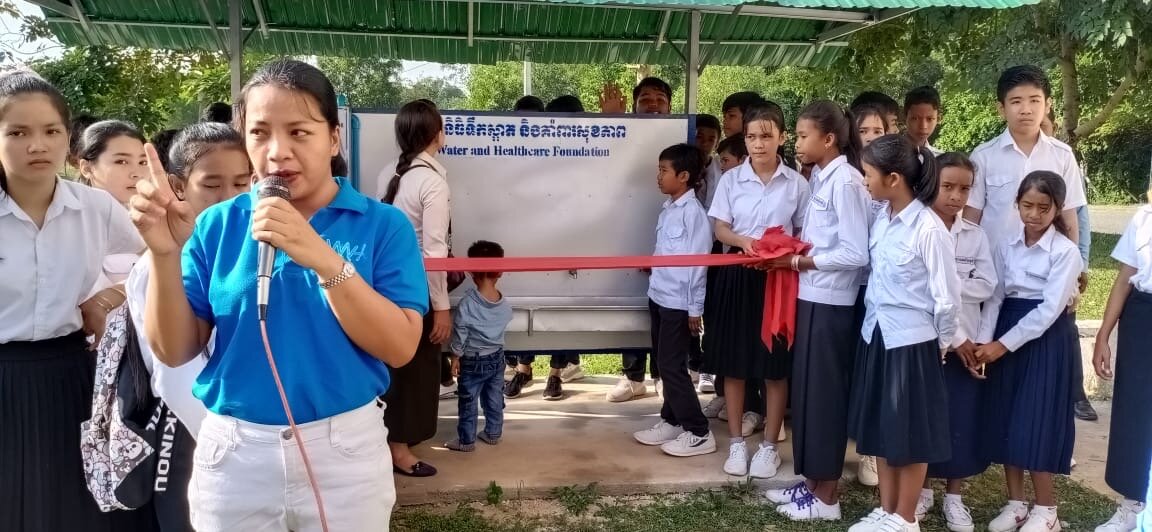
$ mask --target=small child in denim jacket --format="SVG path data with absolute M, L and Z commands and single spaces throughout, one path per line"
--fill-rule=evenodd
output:
M 494 272 L 478 272 L 471 274 L 475 286 L 468 289 L 455 310 L 451 343 L 453 376 L 458 378 L 458 437 L 444 444 L 448 449 L 464 452 L 474 452 L 476 438 L 490 445 L 497 445 L 502 435 L 504 401 L 503 390 L 504 346 L 505 330 L 512 318 L 512 308 L 495 285 L 502 274 Z M 497 243 L 477 240 L 468 250 L 468 258 L 496 258 L 505 256 L 503 248 Z M 483 432 L 477 432 L 478 404 L 483 408 L 486 422 Z

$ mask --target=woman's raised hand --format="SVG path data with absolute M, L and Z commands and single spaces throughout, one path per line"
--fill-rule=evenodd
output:
M 136 185 L 136 193 L 129 201 L 130 215 L 147 246 L 154 255 L 167 255 L 180 252 L 193 231 L 195 220 L 195 214 L 191 206 L 177 197 L 172 187 L 168 176 L 160 161 L 154 146 L 149 142 L 145 147 L 149 170 L 149 178 L 138 181 Z

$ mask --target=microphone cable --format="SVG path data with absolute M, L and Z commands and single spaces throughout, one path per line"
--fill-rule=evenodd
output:
M 305 443 L 295 422 L 272 352 L 267 327 L 266 316 L 261 316 L 259 323 L 266 355 L 289 425 L 297 444 L 305 469 L 306 474 L 316 502 L 323 532 L 329 532 L 325 510 L 318 484 L 312 469 L 310 460 L 305 448 Z

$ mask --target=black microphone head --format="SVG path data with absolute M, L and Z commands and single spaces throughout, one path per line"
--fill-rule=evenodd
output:
M 284 198 L 282 199 L 291 200 L 291 193 L 284 179 L 278 176 L 270 175 L 261 180 L 258 195 L 260 199 L 275 197 Z

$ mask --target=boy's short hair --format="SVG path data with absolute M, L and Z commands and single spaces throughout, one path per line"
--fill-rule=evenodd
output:
M 643 88 L 654 88 L 664 93 L 670 101 L 672 98 L 672 90 L 669 84 L 660 78 L 654 77 L 646 77 L 639 82 L 634 88 L 632 94 L 634 103 L 638 98 Z
M 540 112 L 545 110 L 545 104 L 540 98 L 532 95 L 525 95 L 518 99 L 514 104 L 513 111 L 531 111 Z
M 581 101 L 576 97 L 572 95 L 563 95 L 555 98 L 546 105 L 544 110 L 547 112 L 572 113 L 581 113 L 585 111 Z
M 470 258 L 501 258 L 505 256 L 504 250 L 500 244 L 490 241 L 480 240 L 473 243 L 467 250 L 467 256 Z
M 701 152 L 696 146 L 685 143 L 681 143 L 665 148 L 659 155 L 659 161 L 666 161 L 670 163 L 674 171 L 678 174 L 682 172 L 688 172 L 689 176 L 688 183 L 690 188 L 695 188 L 695 184 L 699 182 L 703 168 L 703 158 Z
M 233 107 L 227 103 L 221 102 L 215 102 L 206 107 L 202 113 L 201 117 L 201 121 L 208 122 L 216 122 L 220 123 L 231 124 L 233 120 Z
M 855 114 L 856 110 L 862 106 L 871 105 L 881 109 L 884 113 L 900 116 L 901 110 L 899 103 L 894 99 L 886 94 L 876 91 L 866 91 L 859 94 L 852 102 L 850 106 L 851 113 Z
M 742 91 L 730 95 L 725 98 L 722 104 L 722 112 L 727 113 L 730 109 L 738 108 L 742 113 L 746 112 L 749 107 L 754 105 L 764 103 L 765 99 L 758 93 L 750 91 Z
M 710 114 L 696 114 L 696 128 L 699 129 L 703 128 L 712 129 L 720 133 L 722 130 L 719 119 L 715 116 Z
M 1021 65 L 1006 69 L 1001 75 L 997 84 L 997 100 L 1003 104 L 1009 91 L 1021 86 L 1031 85 L 1041 90 L 1046 98 L 1051 98 L 1052 90 L 1050 81 L 1046 73 L 1041 69 L 1033 65 Z
M 719 154 L 727 152 L 735 156 L 740 159 L 747 157 L 747 149 L 744 137 L 740 135 L 733 135 L 722 140 L 717 147 L 717 153 Z
M 921 86 L 911 90 L 905 95 L 904 108 L 905 113 L 914 105 L 926 104 L 931 106 L 934 110 L 939 111 L 941 107 L 941 98 L 939 92 L 933 86 Z

